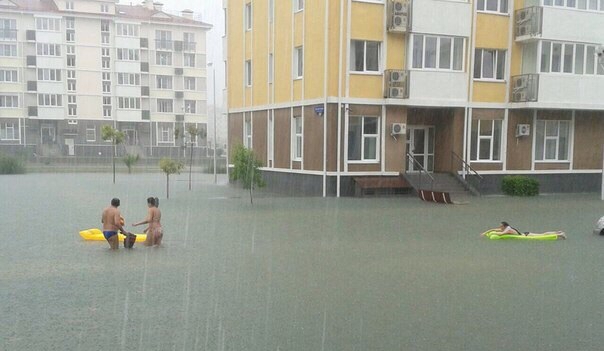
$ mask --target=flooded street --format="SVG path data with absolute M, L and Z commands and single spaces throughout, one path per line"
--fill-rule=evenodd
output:
M 187 191 L 186 172 L 171 181 L 171 199 L 165 200 L 165 177 L 161 174 L 119 174 L 113 186 L 110 174 L 66 174 L 2 175 L 0 223 L 0 350 L 248 350 L 252 351 L 407 350 L 598 350 L 604 342 L 602 330 L 604 290 L 604 238 L 592 234 L 594 222 L 604 214 L 604 205 L 597 194 L 541 196 L 536 198 L 474 197 L 468 205 L 447 206 L 424 203 L 413 197 L 383 198 L 289 198 L 260 193 L 251 206 L 247 191 L 211 183 L 212 176 L 197 176 L 191 192 Z M 165 233 L 163 248 L 145 248 L 138 242 L 132 250 L 109 251 L 106 242 L 83 242 L 77 231 L 100 226 L 101 211 L 113 197 L 119 197 L 127 228 L 134 231 L 131 224 L 146 217 L 146 197 L 159 196 Z M 504 219 L 522 231 L 564 230 L 569 240 L 550 242 L 493 241 L 479 238 L 480 232 L 497 226 Z

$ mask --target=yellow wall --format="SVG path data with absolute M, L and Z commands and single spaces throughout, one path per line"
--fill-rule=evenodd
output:
M 227 33 L 228 37 L 227 46 L 227 66 L 228 72 L 227 76 L 228 100 L 229 108 L 238 108 L 243 106 L 243 77 L 244 73 L 243 52 L 243 30 L 242 26 L 244 0 L 230 0 L 228 8 L 228 24 Z
M 291 102 L 292 76 L 292 58 L 293 54 L 292 31 L 292 1 L 275 1 L 275 22 L 277 26 L 275 34 L 275 60 L 274 64 L 275 68 L 274 82 L 275 90 L 275 103 Z
M 501 103 L 505 102 L 506 90 L 506 83 L 474 81 L 473 100 L 475 102 L 484 102 Z

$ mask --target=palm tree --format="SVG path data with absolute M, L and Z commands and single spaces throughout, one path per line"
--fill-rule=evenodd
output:
M 166 184 L 167 186 L 166 190 L 167 194 L 166 198 L 170 199 L 169 198 L 169 178 L 170 174 L 179 174 L 182 169 L 185 165 L 180 161 L 174 160 L 167 158 L 162 158 L 160 161 L 159 166 L 164 173 L 166 174 L 167 182 Z
M 125 133 L 116 129 L 109 125 L 103 125 L 101 131 L 101 136 L 103 140 L 107 141 L 111 141 L 113 146 L 112 160 L 113 170 L 113 182 L 115 185 L 115 175 L 116 171 L 115 158 L 117 154 L 117 145 L 122 143 L 125 138 Z

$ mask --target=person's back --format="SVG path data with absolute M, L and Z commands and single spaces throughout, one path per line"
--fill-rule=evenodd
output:
M 118 207 L 120 203 L 119 199 L 115 198 L 111 200 L 111 206 L 104 209 L 102 215 L 103 233 L 111 248 L 112 249 L 117 249 L 119 246 L 118 234 L 118 230 L 124 231 L 122 225 L 120 221 L 121 217 Z

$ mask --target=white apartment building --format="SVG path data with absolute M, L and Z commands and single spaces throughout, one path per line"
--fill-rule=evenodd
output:
M 195 125 L 204 134 L 207 128 L 206 65 L 206 33 L 212 26 L 194 19 L 192 10 L 183 10 L 180 17 L 164 12 L 162 4 L 147 0 L 138 5 L 120 5 L 113 0 L 0 0 L 0 151 L 14 152 L 20 149 L 42 156 L 92 156 L 105 155 L 110 152 L 110 145 L 101 139 L 101 127 L 108 124 L 122 130 L 126 136 L 124 152 L 156 157 L 171 155 L 186 142 L 192 142 L 198 147 L 204 146 L 205 138 L 199 137 L 194 140 L 183 140 L 188 125 Z

